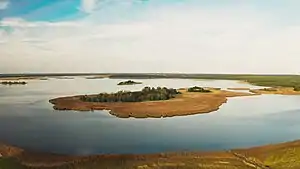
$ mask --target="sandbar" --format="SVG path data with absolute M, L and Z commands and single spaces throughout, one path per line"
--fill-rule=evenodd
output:
M 111 76 L 109 75 L 99 75 L 95 76 L 90 76 L 84 77 L 87 79 L 99 79 L 108 78 Z

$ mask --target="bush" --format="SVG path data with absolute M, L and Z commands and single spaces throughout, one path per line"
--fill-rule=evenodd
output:
M 300 91 L 300 86 L 294 86 L 294 91 Z
M 201 87 L 196 86 L 194 87 L 188 88 L 188 92 L 197 92 L 208 93 L 212 91 L 208 90 L 207 90 Z
M 118 85 L 130 85 L 137 84 L 141 84 L 141 82 L 136 82 L 131 80 L 127 80 L 129 81 L 126 81 L 118 83 Z
M 3 81 L 5 82 L 1 82 L 1 84 L 6 85 L 23 85 L 28 84 L 26 82 L 22 81 Z

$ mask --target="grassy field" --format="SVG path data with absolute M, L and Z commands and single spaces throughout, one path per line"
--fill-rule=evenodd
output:
M 0 158 L 0 169 L 26 169 L 27 167 L 21 165 L 16 159 L 10 158 Z
M 284 143 L 257 147 L 245 149 L 237 149 L 229 151 L 215 152 L 188 152 L 166 153 L 142 155 L 106 155 L 84 156 L 66 156 L 41 153 L 32 153 L 24 151 L 11 157 L 0 157 L 0 169 L 196 169 L 194 168 L 203 169 L 284 169 L 300 169 L 300 141 Z M 0 150 L 1 154 L 5 154 L 1 149 Z

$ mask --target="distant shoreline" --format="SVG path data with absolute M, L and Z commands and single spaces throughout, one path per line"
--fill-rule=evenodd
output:
M 300 88 L 300 75 L 275 74 L 199 74 L 201 73 L 196 74 L 174 73 L 32 73 L 30 74 L 0 74 L 0 79 L 7 79 L 14 80 L 18 79 L 20 80 L 45 78 L 46 77 L 57 77 L 62 76 L 66 77 L 89 76 L 91 76 L 87 79 L 91 79 L 104 78 L 102 77 L 113 79 L 196 79 L 219 80 L 236 80 L 242 83 L 247 83 L 259 86 L 280 87 L 287 87 Z

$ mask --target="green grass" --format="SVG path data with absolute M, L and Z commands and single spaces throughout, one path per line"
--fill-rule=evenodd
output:
M 71 169 L 99 169 L 97 168 L 106 169 L 193 169 L 197 168 L 202 169 L 253 169 L 253 166 L 242 158 L 230 155 L 232 152 L 224 152 L 223 155 L 213 154 L 208 156 L 190 153 L 156 156 L 155 157 L 147 156 L 136 158 L 121 156 L 117 158 L 96 158 L 92 157 L 85 160 L 81 160 L 63 165 L 54 167 L 26 167 L 22 166 L 16 161 L 10 158 L 0 158 L 0 169 Z M 294 143 L 292 142 L 284 145 L 278 144 L 264 149 L 264 147 L 249 149 L 244 149 L 239 152 L 240 154 L 244 154 L 246 158 L 260 163 L 266 166 L 270 166 L 271 169 L 300 169 L 300 143 Z M 38 163 L 41 161 L 35 161 Z M 33 165 L 35 162 L 32 162 Z
M 296 90 L 299 89 L 300 83 L 300 76 L 298 75 L 199 75 L 198 78 L 201 79 L 211 79 L 230 80 L 239 80 L 247 82 L 251 84 L 259 86 L 278 87 L 292 87 L 296 89 Z
M 300 85 L 300 76 L 296 75 L 209 75 L 199 75 L 198 78 L 203 79 L 213 79 L 232 80 L 242 80 L 255 85 L 264 86 L 270 86 L 274 87 L 276 86 L 289 87 L 293 87 L 299 85 Z
M 27 169 L 27 168 L 19 164 L 16 160 L 9 158 L 0 158 L 0 169 Z
M 298 147 L 292 147 L 290 148 L 284 149 L 279 151 L 273 152 L 272 155 L 268 156 L 264 162 L 265 166 L 266 165 L 272 166 L 272 169 L 299 169 L 300 167 L 300 148 Z

